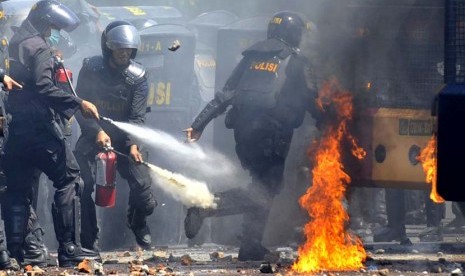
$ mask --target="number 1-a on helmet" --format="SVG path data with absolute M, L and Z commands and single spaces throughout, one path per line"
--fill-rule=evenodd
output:
M 39 33 L 44 34 L 49 28 L 53 27 L 57 29 L 62 29 L 68 32 L 72 31 L 79 25 L 80 21 L 76 14 L 71 10 L 67 7 L 59 2 L 54 0 L 41 0 L 34 4 L 31 9 L 27 17 L 27 19 L 34 27 Z
M 108 59 L 111 55 L 112 50 L 125 48 L 128 49 L 133 49 L 131 56 L 131 59 L 134 59 L 137 53 L 137 49 L 140 47 L 141 41 L 140 36 L 137 29 L 129 22 L 122 20 L 117 20 L 119 21 L 114 21 L 107 25 L 105 29 L 102 34 L 101 43 L 102 53 L 105 59 Z

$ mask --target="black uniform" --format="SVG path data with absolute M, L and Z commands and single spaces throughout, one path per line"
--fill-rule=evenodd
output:
M 148 86 L 145 74 L 145 70 L 142 65 L 132 60 L 127 68 L 118 70 L 111 68 L 102 56 L 95 56 L 85 60 L 79 75 L 76 89 L 80 96 L 95 103 L 101 115 L 117 121 L 128 122 L 134 124 L 143 124 L 145 119 L 148 90 Z M 103 130 L 110 136 L 113 147 L 118 151 L 129 154 L 129 146 L 138 144 L 127 134 L 111 124 L 87 120 L 83 121 L 78 117 L 82 133 L 76 145 L 76 155 L 82 170 L 82 175 L 85 184 L 82 199 L 82 225 L 83 229 L 81 237 L 83 245 L 94 246 L 98 236 L 98 230 L 95 207 L 92 197 L 95 183 L 91 171 L 91 167 L 94 162 L 96 153 L 103 150 L 96 145 L 95 141 L 98 131 Z M 122 178 L 128 182 L 130 189 L 128 219 L 129 225 L 145 225 L 145 217 L 152 214 L 156 203 L 151 191 L 151 179 L 146 166 L 140 165 L 124 157 L 119 157 L 117 163 L 117 169 Z
M 66 143 L 56 119 L 58 114 L 69 119 L 79 108 L 82 100 L 66 93 L 54 85 L 54 65 L 51 48 L 27 19 L 21 26 L 12 38 L 10 44 L 10 75 L 23 85 L 23 89 L 12 91 L 9 95 L 7 106 L 9 114 L 9 138 L 5 146 L 5 154 L 3 162 L 4 171 L 7 178 L 7 192 L 2 204 L 2 214 L 5 224 L 8 248 L 12 255 L 21 259 L 21 250 L 30 210 L 29 206 L 32 193 L 30 178 L 39 170 L 44 172 L 52 181 L 56 190 L 54 198 L 53 214 L 57 238 L 60 244 L 59 255 L 60 265 L 65 265 L 66 260 L 63 256 L 72 256 L 71 252 L 62 252 L 69 244 L 79 245 L 79 240 L 74 237 L 79 230 L 76 224 L 78 219 L 75 206 L 79 201 L 78 197 L 80 192 L 81 180 L 79 174 L 79 167 L 70 148 Z
M 227 215 L 241 213 L 245 213 L 239 255 L 239 259 L 262 259 L 265 248 L 260 247 L 272 200 L 281 189 L 285 162 L 293 134 L 293 130 L 301 125 L 306 111 L 314 112 L 316 92 L 315 80 L 310 62 L 295 49 L 279 39 L 272 38 L 256 44 L 243 52 L 243 58 L 228 80 L 223 90 L 215 95 L 214 99 L 205 107 L 192 124 L 193 129 L 201 132 L 208 123 L 214 118 L 225 111 L 228 106 L 232 105 L 226 116 L 225 122 L 227 127 L 234 129 L 234 134 L 236 145 L 236 152 L 243 167 L 248 170 L 252 178 L 252 182 L 249 186 L 247 191 L 232 190 L 219 194 L 219 208 L 211 211 L 208 215 Z M 186 234 L 191 239 L 187 214 Z M 191 208 L 188 212 L 194 212 Z

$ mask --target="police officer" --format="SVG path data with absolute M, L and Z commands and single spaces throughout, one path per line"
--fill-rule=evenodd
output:
M 43 237 L 44 233 L 38 221 L 35 209 L 37 205 L 37 198 L 35 192 L 31 200 L 33 206 L 30 206 L 30 213 L 25 242 L 23 247 L 24 253 L 24 259 L 23 264 L 28 264 L 42 267 L 48 265 L 49 261 L 53 261 L 50 257 L 47 249 L 44 243 Z M 1 112 L 0 141 L 0 196 L 6 191 L 6 180 L 1 166 L 1 162 L 3 157 L 3 146 L 7 139 L 8 133 L 5 104 L 8 95 L 7 91 L 11 90 L 14 86 L 18 88 L 22 88 L 22 86 L 18 84 L 5 73 L 9 66 L 9 61 L 8 44 L 5 36 L 2 40 L 2 46 L 0 52 L 0 57 L 2 69 L 0 69 L 0 77 L 3 82 L 3 90 L 0 91 L 0 106 Z M 9 257 L 6 253 L 6 241 L 2 238 L 1 246 L 4 248 L 5 252 L 2 252 L 0 258 L 0 268 L 15 268 L 10 265 Z M 37 191 L 39 181 L 40 171 L 37 171 L 29 180 L 35 191 Z M 2 32 L 10 29 L 7 25 L 3 25 Z M 4 235 L 3 230 L 0 235 Z
M 101 260 L 99 254 L 81 247 L 79 239 L 79 198 L 82 182 L 79 175 L 80 171 L 74 156 L 66 142 L 56 119 L 57 114 L 70 118 L 79 108 L 85 117 L 99 119 L 98 111 L 92 103 L 66 93 L 55 85 L 53 52 L 51 46 L 58 43 L 60 30 L 72 31 L 80 22 L 75 14 L 65 6 L 54 0 L 40 0 L 32 7 L 27 17 L 12 37 L 9 48 L 10 60 L 10 75 L 23 85 L 23 90 L 13 90 L 9 95 L 7 103 L 9 122 L 9 138 L 6 144 L 3 165 L 7 181 L 7 190 L 2 205 L 2 216 L 4 220 L 8 251 L 21 262 L 23 258 L 22 248 L 30 211 L 30 202 L 32 191 L 29 179 L 38 170 L 42 171 L 51 179 L 56 190 L 52 210 L 56 236 L 59 243 L 58 254 L 59 266 L 72 266 L 86 258 Z
M 128 122 L 134 124 L 143 124 L 145 119 L 148 90 L 145 67 L 133 60 L 141 43 L 137 29 L 127 21 L 114 21 L 107 26 L 102 34 L 101 41 L 102 55 L 92 57 L 84 60 L 83 66 L 79 73 L 77 85 L 77 93 L 84 98 L 96 103 L 102 115 L 117 121 Z M 92 197 L 95 183 L 91 173 L 91 168 L 96 155 L 105 146 L 110 145 L 118 151 L 129 155 L 130 159 L 123 157 L 118 158 L 117 169 L 122 178 L 128 182 L 130 190 L 128 216 L 128 225 L 132 230 L 139 245 L 145 249 L 151 246 L 151 237 L 149 229 L 146 223 L 146 217 L 152 214 L 156 203 L 151 191 L 151 181 L 147 167 L 140 164 L 143 160 L 140 146 L 133 138 L 110 123 L 83 120 L 77 117 L 82 133 L 76 145 L 76 155 L 81 168 L 85 185 L 83 193 L 82 212 L 82 224 L 83 230 L 80 238 L 84 245 L 95 248 L 98 237 L 98 230 L 95 207 Z
M 3 230 L 0 233 L 0 270 L 10 269 L 17 270 L 19 269 L 19 266 L 13 262 L 10 258 L 6 247 L 6 243 Z M 23 87 L 6 74 L 5 76 L 5 70 L 0 69 L 0 82 L 2 82 L 5 90 L 11 90 L 15 87 L 20 89 Z M 0 94 L 1 124 L 1 130 L 2 136 L 6 135 L 7 130 L 4 129 L 4 123 L 6 119 L 5 109 L 4 105 L 4 101 L 6 96 L 6 92 L 2 90 Z M 2 188 L 5 187 L 3 181 L 4 183 L 4 177 L 3 173 L 0 173 L 0 180 L 2 183 Z M 2 142 L 1 146 L 3 147 L 4 140 L 2 138 Z
M 210 216 L 218 216 L 244 213 L 240 248 L 238 257 L 240 261 L 253 260 L 262 260 L 268 251 L 261 243 L 273 198 L 281 191 L 285 161 L 293 134 L 293 130 L 301 125 L 306 111 L 316 114 L 313 109 L 317 90 L 311 62 L 299 53 L 299 46 L 303 34 L 309 25 L 296 12 L 284 11 L 274 15 L 268 25 L 267 40 L 255 44 L 243 52 L 243 58 L 234 70 L 222 91 L 217 93 L 196 118 L 190 128 L 185 130 L 189 141 L 197 141 L 208 123 L 223 112 L 231 105 L 225 120 L 226 127 L 233 129 L 236 145 L 236 153 L 244 169 L 248 170 L 252 178 L 252 182 L 245 191 L 238 189 L 229 190 L 218 195 L 218 209 L 209 209 L 189 208 L 185 221 L 185 230 L 187 238 L 193 238 L 199 230 L 204 218 Z

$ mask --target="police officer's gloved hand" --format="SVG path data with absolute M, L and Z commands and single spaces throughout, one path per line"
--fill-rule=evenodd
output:
M 186 142 L 190 142 L 188 143 L 194 142 L 200 139 L 201 135 L 202 135 L 202 131 L 198 131 L 194 129 L 191 127 L 188 128 L 183 131 L 186 133 Z
M 99 114 L 97 109 L 95 105 L 89 101 L 83 100 L 81 104 L 81 111 L 83 116 L 88 119 L 95 119 L 99 120 Z
M 143 161 L 143 159 L 142 155 L 139 150 L 137 145 L 131 145 L 130 147 L 130 151 L 129 153 L 132 159 L 137 163 L 142 163 Z
M 4 81 L 2 81 L 6 90 L 12 90 L 13 88 L 22 89 L 22 85 L 21 85 L 13 79 L 7 75 L 4 75 L 3 80 Z
M 111 147 L 111 139 L 105 131 L 101 130 L 100 130 L 97 135 L 96 138 L 96 144 L 101 147 Z

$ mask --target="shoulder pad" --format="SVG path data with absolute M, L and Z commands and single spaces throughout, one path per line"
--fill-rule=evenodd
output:
M 145 79 L 146 72 L 145 67 L 141 64 L 133 60 L 131 60 L 129 65 L 122 74 L 125 76 L 125 82 L 129 85 L 133 85 L 140 82 L 141 80 Z
M 90 71 L 94 71 L 94 72 L 102 70 L 104 67 L 103 56 L 92 56 L 94 57 L 86 58 L 83 61 L 83 67 Z

